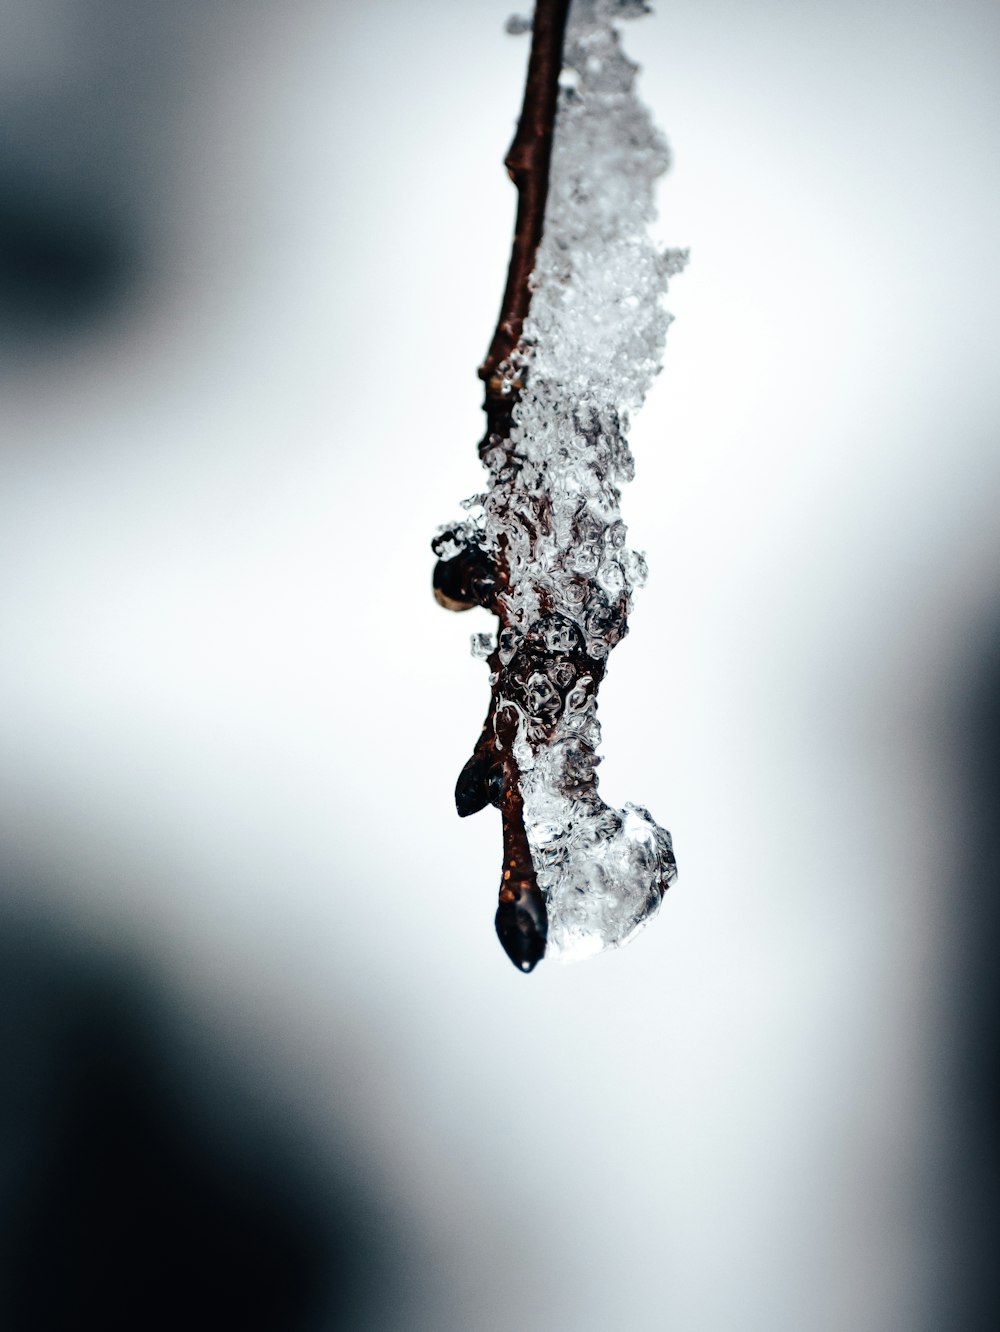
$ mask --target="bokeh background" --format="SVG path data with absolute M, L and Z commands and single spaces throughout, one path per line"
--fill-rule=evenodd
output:
M 1000 399 L 996 314 L 1000 285 L 1000 9 L 991 1 L 672 0 L 625 32 L 646 99 L 676 152 L 660 195 L 662 240 L 691 248 L 690 270 L 672 283 L 667 364 L 632 432 L 639 473 L 623 507 L 652 575 L 602 691 L 605 797 L 642 802 L 673 832 L 681 875 L 655 925 L 629 949 L 582 966 L 516 974 L 492 933 L 501 841 L 493 811 L 458 822 L 451 789 L 486 711 L 487 673 L 467 652 L 486 615 L 447 616 L 431 601 L 429 535 L 481 486 L 478 365 L 492 331 L 507 261 L 515 197 L 501 166 L 521 95 L 528 39 L 504 36 L 507 3 L 304 0 L 4 0 L 0 66 L 0 811 L 1 831 L 0 1301 L 11 1329 L 172 1327 L 558 1332 L 863 1332 L 997 1326 L 997 810 L 1000 797 Z

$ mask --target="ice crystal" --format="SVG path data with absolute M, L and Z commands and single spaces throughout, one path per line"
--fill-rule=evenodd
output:
M 668 167 L 668 148 L 633 91 L 637 66 L 624 54 L 614 20 L 644 12 L 645 5 L 624 0 L 574 0 L 566 35 L 544 231 L 533 276 L 530 309 L 516 353 L 502 371 L 520 390 L 509 439 L 491 438 L 483 453 L 491 484 L 474 516 L 440 531 L 440 547 L 474 543 L 506 570 L 495 599 L 502 626 L 491 664 L 495 698 L 491 718 L 516 717 L 512 747 L 519 777 L 525 831 L 548 918 L 547 954 L 571 961 L 626 942 L 652 915 L 676 873 L 669 835 L 638 804 L 612 810 L 597 794 L 599 732 L 595 696 L 610 651 L 624 636 L 634 588 L 646 578 L 645 558 L 630 548 L 619 508 L 620 486 L 633 478 L 634 464 L 627 440 L 629 412 L 639 408 L 660 366 L 669 316 L 661 304 L 668 277 L 683 267 L 684 252 L 659 250 L 649 237 L 655 179 Z

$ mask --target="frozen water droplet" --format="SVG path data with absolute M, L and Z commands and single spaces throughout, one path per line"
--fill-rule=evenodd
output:
M 600 553 L 596 545 L 590 544 L 584 544 L 577 547 L 571 557 L 571 567 L 577 572 L 587 574 L 594 572 L 597 568 L 600 560 Z
M 620 565 L 616 562 L 608 560 L 601 565 L 598 571 L 597 580 L 600 585 L 609 595 L 616 596 L 622 590 L 625 580 L 623 571 Z
M 589 706 L 593 697 L 593 679 L 589 676 L 584 676 L 572 689 L 566 699 L 566 712 L 575 712 L 583 710 Z
M 559 690 L 565 691 L 569 689 L 576 677 L 576 671 L 573 665 L 569 662 L 561 660 L 556 660 L 546 664 L 546 673 Z
M 493 635 L 486 633 L 473 633 L 470 642 L 471 653 L 474 658 L 486 660 L 496 648 L 496 642 Z
M 574 534 L 579 544 L 596 545 L 602 538 L 605 530 L 604 525 L 599 518 L 585 506 L 578 514 L 574 523 Z M 581 438 L 581 445 L 585 442 Z
M 509 665 L 517 651 L 522 640 L 522 636 L 514 630 L 508 627 L 500 631 L 498 643 L 498 650 L 501 663 L 505 666 Z
M 557 689 L 547 675 L 537 672 L 530 676 L 526 684 L 526 701 L 529 711 L 535 716 L 548 721 L 553 720 L 563 704 Z
M 554 614 L 545 618 L 539 625 L 541 639 L 547 651 L 552 653 L 569 654 L 577 650 L 580 644 L 580 633 L 572 622 L 564 616 Z
M 585 603 L 589 590 L 586 580 L 581 577 L 568 578 L 562 585 L 560 590 L 566 603 L 575 609 Z
M 643 552 L 629 551 L 626 557 L 626 565 L 632 584 L 637 587 L 645 586 L 648 576 L 648 565 Z

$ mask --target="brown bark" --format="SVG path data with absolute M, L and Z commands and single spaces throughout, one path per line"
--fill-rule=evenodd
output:
M 479 375 L 485 384 L 484 407 L 488 426 L 479 447 L 481 456 L 496 444 L 509 447 L 513 408 L 523 387 L 523 370 L 513 362 L 531 301 L 530 282 L 543 231 L 564 37 L 570 0 L 537 0 L 523 104 L 517 130 L 504 162 L 519 194 L 510 264 L 498 322 Z M 544 956 L 547 927 L 545 902 L 537 883 L 525 829 L 518 771 L 512 752 L 514 735 L 508 723 L 499 727 L 495 707 L 501 677 L 513 683 L 494 652 L 489 664 L 499 680 L 480 740 L 457 781 L 456 804 L 460 816 L 469 815 L 491 803 L 500 808 L 503 828 L 504 866 L 495 928 L 513 964 L 526 973 Z M 434 593 L 446 609 L 464 610 L 478 603 L 503 618 L 497 595 L 508 583 L 502 551 L 495 564 L 484 550 L 471 546 L 451 559 L 439 562 L 434 573 Z
M 535 11 L 524 99 L 517 130 L 504 162 L 519 194 L 510 264 L 498 322 L 486 357 L 478 372 L 485 385 L 484 407 L 488 426 L 480 446 L 481 457 L 494 444 L 509 439 L 512 410 L 523 382 L 511 358 L 520 340 L 531 297 L 530 281 L 543 231 L 563 46 L 570 0 L 538 0 Z
M 538 0 L 533 22 L 532 39 L 523 105 L 516 133 L 504 162 L 519 194 L 512 251 L 500 315 L 490 348 L 478 374 L 486 384 L 487 402 L 491 396 L 505 397 L 502 370 L 518 343 L 530 303 L 529 281 L 543 232 L 562 51 L 569 0 Z

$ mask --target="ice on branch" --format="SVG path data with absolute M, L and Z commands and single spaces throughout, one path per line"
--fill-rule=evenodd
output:
M 435 548 L 443 559 L 459 555 L 495 584 L 480 601 L 500 616 L 498 641 L 477 634 L 473 653 L 489 659 L 493 699 L 483 736 L 458 785 L 460 813 L 480 807 L 474 798 L 462 809 L 463 791 L 485 774 L 491 800 L 504 810 L 504 782 L 515 778 L 530 858 L 547 917 L 547 955 L 572 961 L 627 942 L 653 915 L 676 872 L 670 837 L 638 804 L 613 810 L 598 795 L 597 691 L 610 651 L 625 635 L 634 589 L 646 579 L 646 560 L 630 546 L 619 506 L 621 486 L 634 478 L 628 439 L 629 413 L 640 407 L 660 366 L 669 317 L 662 304 L 668 278 L 683 267 L 685 253 L 658 249 L 649 237 L 655 180 L 668 167 L 668 147 L 633 91 L 637 68 L 623 52 L 615 20 L 644 12 L 644 4 L 575 0 L 567 24 L 543 233 L 531 281 L 530 305 L 519 344 L 500 369 L 513 400 L 508 437 L 492 433 L 480 448 L 490 484 L 466 519 L 440 531 Z M 527 932 L 531 920 L 507 923 Z

